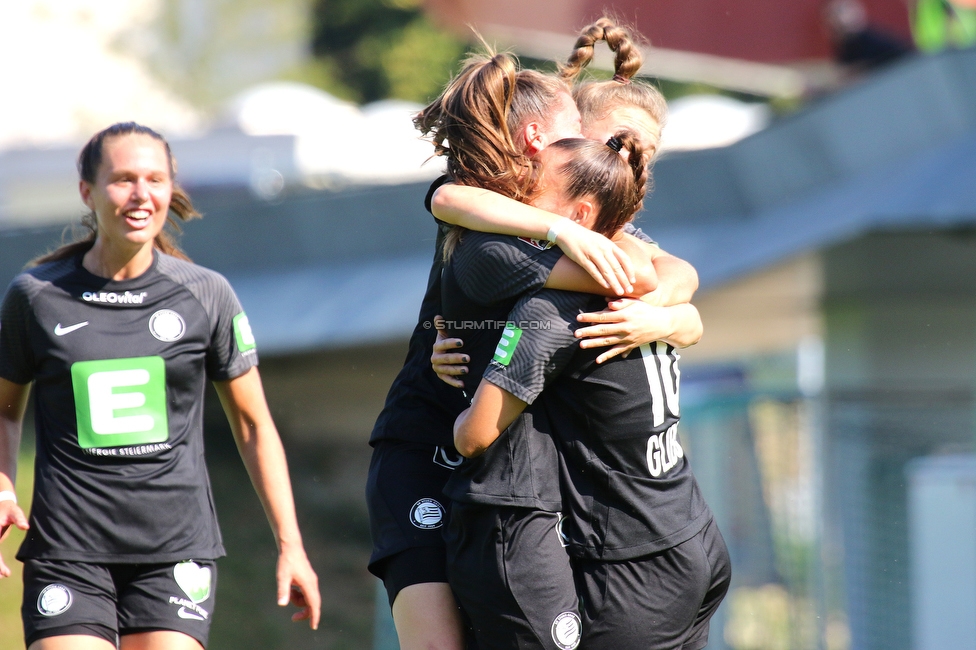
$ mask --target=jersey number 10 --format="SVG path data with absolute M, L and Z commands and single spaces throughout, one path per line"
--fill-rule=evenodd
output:
M 677 419 L 679 415 L 679 390 L 680 372 L 677 367 L 678 355 L 672 347 L 662 341 L 658 341 L 639 346 L 650 391 L 653 425 L 655 429 L 661 427 L 670 419 L 676 421 L 666 431 L 649 436 L 646 454 L 649 473 L 655 478 L 667 473 L 685 456 L 677 436 Z

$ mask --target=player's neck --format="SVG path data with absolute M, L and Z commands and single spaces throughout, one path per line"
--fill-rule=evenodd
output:
M 153 246 L 152 241 L 135 249 L 127 247 L 114 246 L 99 237 L 93 246 L 84 256 L 82 262 L 83 267 L 91 273 L 97 276 L 115 281 L 129 280 L 140 276 L 152 266 L 153 260 Z

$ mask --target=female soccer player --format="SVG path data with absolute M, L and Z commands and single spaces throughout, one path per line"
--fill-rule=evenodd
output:
M 572 569 L 557 528 L 563 505 L 559 487 L 558 456 L 542 412 L 525 412 L 487 453 L 460 465 L 444 489 L 452 501 L 447 537 L 449 581 L 471 620 L 478 648 L 545 648 L 551 650 L 573 650 L 580 639 L 580 619 Z M 498 343 L 508 315 L 520 295 L 542 287 L 559 252 L 528 240 L 481 233 L 468 233 L 452 250 L 443 274 L 443 303 L 448 327 L 461 327 L 465 333 L 473 380 L 478 380 L 488 364 L 505 364 L 508 340 Z M 617 236 L 643 198 L 647 170 L 637 139 L 624 132 L 608 145 L 582 139 L 558 141 L 537 156 L 546 160 L 573 144 L 574 160 L 561 169 L 541 168 L 540 189 L 532 203 L 579 223 L 594 210 L 604 217 L 598 222 L 601 234 Z M 639 257 L 641 244 L 622 236 L 620 242 Z M 534 320 L 518 327 L 545 329 L 548 323 Z M 556 182 L 555 174 L 570 176 Z M 474 324 L 469 333 L 463 325 Z M 618 150 L 629 155 L 626 162 Z
M 462 647 L 460 617 L 447 581 L 442 527 L 445 514 L 441 490 L 460 459 L 452 447 L 451 427 L 457 414 L 468 405 L 462 394 L 437 381 L 428 361 L 434 338 L 433 319 L 440 311 L 440 248 L 447 227 L 442 227 L 428 289 L 403 370 L 395 381 L 371 437 L 374 450 L 367 487 L 374 549 L 369 569 L 384 580 L 402 647 Z M 560 137 L 578 135 L 578 116 L 566 85 L 558 80 L 532 71 L 518 71 L 510 57 L 497 55 L 488 59 L 471 61 L 436 102 L 424 111 L 420 122 L 446 117 L 445 124 L 462 121 L 463 117 L 479 113 L 487 128 L 460 129 L 452 135 L 436 126 L 441 151 L 447 153 L 453 181 L 494 188 L 510 196 L 525 197 L 531 188 L 532 155 Z M 548 234 L 566 249 L 574 248 L 569 242 L 603 238 L 566 219 L 543 213 L 547 226 L 539 228 L 539 219 L 520 225 L 509 220 L 483 221 L 481 226 L 462 219 L 461 223 L 474 229 L 502 231 L 529 237 L 542 237 L 557 219 L 562 229 Z M 563 260 L 555 268 L 565 269 L 570 282 L 587 277 L 585 272 Z M 589 289 L 592 285 L 565 284 L 565 288 Z M 653 284 L 637 285 L 640 293 L 653 289 Z M 564 276 L 561 271 L 552 273 L 553 282 Z M 625 275 L 626 289 L 632 291 L 633 286 Z
M 464 457 L 499 456 L 495 446 L 511 447 L 514 436 L 526 436 L 525 410 L 530 403 L 534 429 L 550 433 L 560 454 L 562 500 L 568 516 L 562 531 L 574 564 L 583 617 L 581 636 L 557 637 L 560 621 L 553 621 L 552 638 L 559 648 L 570 650 L 570 640 L 589 650 L 700 650 L 707 642 L 709 620 L 727 591 L 730 578 L 728 552 L 698 487 L 677 436 L 679 375 L 675 348 L 695 342 L 697 315 L 690 304 L 671 309 L 685 324 L 660 328 L 653 343 L 640 345 L 640 355 L 618 356 L 598 365 L 597 351 L 581 349 L 574 333 L 577 314 L 594 306 L 594 295 L 544 290 L 524 297 L 506 319 L 509 323 L 469 407 L 455 423 L 455 444 Z M 549 190 L 574 200 L 567 208 L 582 224 L 610 234 L 639 208 L 638 200 L 613 211 L 600 193 L 617 185 L 607 175 L 618 162 L 605 151 L 589 157 L 590 142 L 567 140 L 553 144 L 543 152 Z M 512 547 L 479 548 L 474 540 L 461 538 L 461 550 L 489 565 L 493 549 L 506 570 L 511 548 L 522 549 L 505 537 Z M 578 183 L 578 179 L 603 178 L 601 183 Z M 547 323 L 547 328 L 520 324 Z
M 188 197 L 175 182 L 175 164 L 166 141 L 149 127 L 121 122 L 94 135 L 79 156 L 80 194 L 89 211 L 90 236 L 44 256 L 11 283 L 0 310 L 0 527 L 30 529 L 17 557 L 24 562 L 23 622 L 29 650 L 196 649 L 207 646 L 217 575 L 215 560 L 224 554 L 204 459 L 202 426 L 205 380 L 213 380 L 245 463 L 278 543 L 277 596 L 280 606 L 290 601 L 302 609 L 292 617 L 318 627 L 320 601 L 317 578 L 306 557 L 296 519 L 285 457 L 264 397 L 258 372 L 255 341 L 234 292 L 222 276 L 191 263 L 163 231 L 170 211 L 182 220 L 198 216 Z M 33 504 L 29 525 L 13 495 L 22 420 L 32 382 L 34 386 L 37 449 Z
M 666 120 L 667 108 L 665 99 L 653 85 L 633 79 L 642 64 L 642 56 L 628 31 L 606 17 L 583 29 L 567 64 L 561 66 L 560 75 L 567 83 L 575 82 L 592 58 L 596 42 L 604 39 L 615 54 L 615 74 L 612 80 L 583 82 L 573 87 L 574 100 L 581 114 L 581 129 L 584 137 L 605 143 L 616 131 L 627 130 L 637 135 L 649 166 L 657 154 L 661 130 Z M 638 300 L 619 298 L 612 301 L 602 311 L 580 314 L 579 321 L 595 324 L 578 331 L 583 347 L 609 347 L 597 358 L 601 362 L 619 354 L 624 354 L 653 339 L 647 338 L 658 331 L 661 312 L 653 308 L 689 302 L 698 286 L 697 274 L 688 263 L 662 252 L 653 261 L 658 274 L 667 280 Z M 433 195 L 432 205 L 434 216 L 453 222 L 478 219 L 486 220 L 505 218 L 523 223 L 550 222 L 560 223 L 558 216 L 499 194 L 457 184 L 442 185 Z M 463 345 L 463 340 L 440 335 L 435 343 L 431 360 L 434 371 L 445 383 L 460 388 L 464 387 L 463 377 L 468 371 L 465 352 L 457 350 Z

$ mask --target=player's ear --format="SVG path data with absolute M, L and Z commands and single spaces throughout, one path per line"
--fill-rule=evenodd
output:
M 530 157 L 534 156 L 542 150 L 547 144 L 544 131 L 539 123 L 535 122 L 530 122 L 522 129 L 522 135 L 524 139 L 525 151 L 526 155 Z
M 85 180 L 79 180 L 79 190 L 82 201 L 90 210 L 94 211 L 94 204 L 91 195 L 91 187 Z
M 576 204 L 572 220 L 588 229 L 592 230 L 595 225 L 597 213 L 595 206 L 591 200 L 585 199 L 580 199 Z

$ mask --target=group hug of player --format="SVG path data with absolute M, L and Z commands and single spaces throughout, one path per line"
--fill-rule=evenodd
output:
M 731 575 L 728 551 L 698 487 L 677 434 L 679 377 L 677 349 L 697 342 L 703 330 L 697 310 L 688 303 L 698 284 L 694 268 L 662 251 L 631 222 L 643 203 L 667 108 L 655 87 L 631 79 L 641 66 L 640 52 L 627 31 L 606 18 L 584 29 L 571 56 L 556 77 L 522 69 L 506 54 L 472 57 L 439 97 L 414 120 L 447 162 L 447 174 L 432 185 L 426 201 L 440 228 L 428 287 L 406 360 L 374 428 L 367 494 L 374 545 L 370 568 L 386 585 L 401 648 L 696 650 L 706 646 L 710 619 L 727 592 Z M 601 39 L 616 53 L 614 78 L 573 85 Z
M 555 76 L 522 69 L 505 53 L 471 57 L 443 93 L 414 120 L 448 165 L 426 198 L 439 230 L 428 286 L 406 359 L 369 439 L 373 449 L 366 491 L 374 548 L 369 567 L 386 585 L 402 649 L 698 649 L 706 645 L 710 618 L 728 590 L 730 571 L 727 549 L 698 488 L 677 434 L 679 378 L 676 349 L 698 342 L 702 323 L 690 300 L 698 284 L 693 267 L 663 252 L 630 222 L 643 204 L 667 106 L 655 87 L 631 79 L 641 66 L 640 52 L 626 30 L 603 18 L 584 29 L 567 64 Z M 203 403 L 206 380 L 214 382 L 241 454 L 278 543 L 277 600 L 301 608 L 292 618 L 319 625 L 320 592 L 299 533 L 284 451 L 264 398 L 254 337 L 232 287 L 218 274 L 191 263 L 163 228 L 199 216 L 175 179 L 176 164 L 164 138 L 146 126 L 121 122 L 94 135 L 77 162 L 88 236 L 38 258 L 10 284 L 0 308 L 0 532 L 15 526 L 28 532 L 17 556 L 24 564 L 23 625 L 29 650 L 192 650 L 207 646 L 217 577 L 216 559 L 224 553 L 203 453 Z M 31 389 L 35 406 L 36 462 L 30 521 L 17 503 L 14 489 L 22 426 Z M 617 54 L 614 79 L 573 85 L 601 39 Z M 0 557 L 0 578 L 12 573 Z

